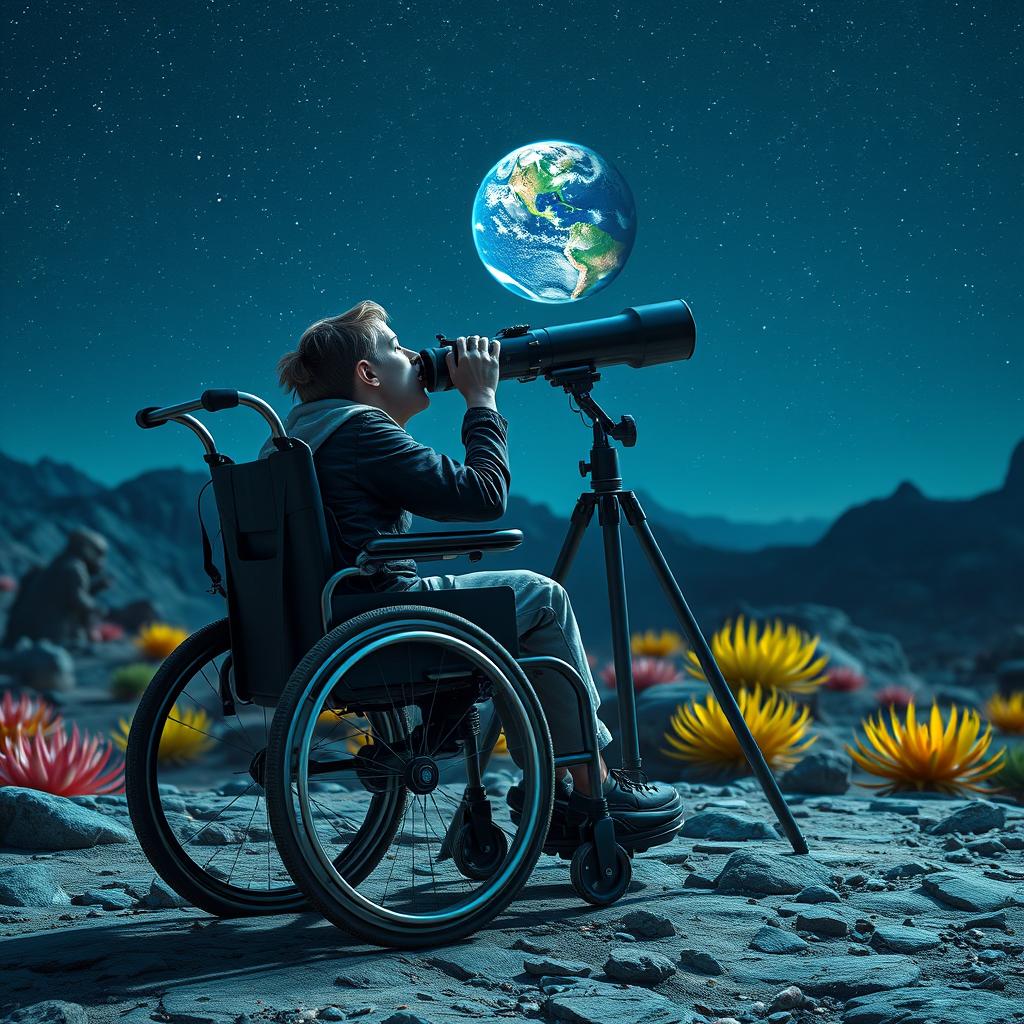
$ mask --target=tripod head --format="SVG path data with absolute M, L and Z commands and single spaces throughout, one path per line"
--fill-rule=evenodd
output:
M 636 446 L 637 432 L 635 420 L 630 415 L 624 415 L 616 425 L 612 420 L 590 395 L 594 383 L 601 379 L 601 375 L 588 365 L 548 371 L 544 376 L 553 387 L 562 387 L 565 392 L 572 395 L 580 409 L 589 413 L 594 421 L 595 443 L 599 442 L 598 429 L 606 444 L 608 436 L 622 442 L 625 448 Z

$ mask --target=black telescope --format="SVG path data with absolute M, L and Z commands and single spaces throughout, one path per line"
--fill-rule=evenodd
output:
M 695 343 L 695 324 L 689 305 L 681 298 L 658 303 L 628 307 L 618 315 L 544 328 L 534 328 L 524 325 L 504 328 L 493 337 L 502 342 L 499 360 L 499 379 L 515 379 L 525 382 L 554 371 L 574 367 L 588 367 L 594 371 L 599 367 L 624 363 L 636 368 L 691 358 Z M 430 392 L 450 390 L 453 386 L 446 363 L 447 348 L 455 345 L 453 340 L 437 334 L 439 347 L 424 349 L 419 353 L 425 387 Z

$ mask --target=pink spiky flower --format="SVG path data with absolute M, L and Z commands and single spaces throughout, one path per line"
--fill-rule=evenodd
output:
M 33 789 L 65 797 L 91 794 L 124 793 L 124 760 L 117 756 L 112 767 L 106 767 L 115 748 L 99 736 L 81 735 L 75 723 L 70 740 L 63 726 L 51 735 L 38 732 L 30 736 L 19 730 L 0 748 L 0 786 L 6 785 Z
M 898 685 L 890 685 L 879 690 L 875 696 L 880 707 L 894 706 L 899 709 L 904 710 L 915 700 L 915 694 L 906 687 Z
M 51 703 L 42 698 L 34 699 L 23 693 L 16 702 L 11 691 L 6 691 L 0 704 L 0 749 L 2 749 L 7 738 L 12 737 L 20 732 L 30 735 L 40 732 L 50 732 L 62 726 L 63 720 Z
M 866 685 L 866 678 L 854 668 L 847 666 L 837 666 L 828 671 L 824 684 L 825 688 L 838 692 L 851 692 L 859 690 Z
M 672 659 L 652 656 L 639 656 L 631 659 L 632 671 L 635 691 L 639 692 L 655 685 L 677 681 L 680 675 L 677 664 Z M 607 687 L 612 688 L 616 686 L 616 675 L 613 663 L 609 663 L 600 673 Z

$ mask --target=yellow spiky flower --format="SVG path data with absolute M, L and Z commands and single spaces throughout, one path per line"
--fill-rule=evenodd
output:
M 989 720 L 1001 731 L 1005 733 L 1019 734 L 1024 733 L 1024 691 L 1016 691 L 1006 697 L 996 693 L 985 706 Z
M 143 626 L 135 638 L 135 643 L 144 656 L 152 660 L 157 660 L 161 661 L 170 655 L 189 635 L 186 630 L 163 623 L 154 622 Z
M 685 707 L 678 705 L 670 720 L 672 731 L 663 734 L 672 749 L 660 749 L 668 757 L 704 767 L 708 773 L 723 772 L 744 772 L 750 769 L 738 741 L 717 700 L 710 693 L 701 703 L 692 698 Z M 795 764 L 817 737 L 804 738 L 812 721 L 808 706 L 798 707 L 790 697 L 773 690 L 765 697 L 759 684 L 752 689 L 740 688 L 737 699 L 742 715 L 770 767 L 787 768 Z
M 165 723 L 158 748 L 158 760 L 178 764 L 193 760 L 213 746 L 217 739 L 213 732 L 213 722 L 203 708 L 181 710 L 175 703 Z M 126 750 L 131 722 L 123 717 L 119 719 L 119 730 L 112 734 L 114 741 L 122 751 Z
M 888 708 L 892 732 L 887 726 L 884 711 L 879 711 L 876 721 L 871 715 L 861 723 L 872 750 L 855 735 L 856 748 L 846 745 L 846 750 L 859 766 L 869 773 L 887 780 L 881 783 L 859 783 L 864 787 L 880 789 L 887 793 L 911 790 L 929 790 L 958 795 L 968 791 L 987 792 L 977 784 L 997 773 L 1002 766 L 1006 750 L 1000 749 L 987 760 L 983 760 L 992 740 L 990 724 L 981 735 L 981 719 L 976 711 L 965 709 L 961 715 L 953 703 L 946 724 L 937 705 L 933 703 L 928 721 L 919 725 L 916 720 L 915 706 L 912 700 L 906 708 L 906 719 L 903 723 L 895 707 Z
M 318 725 L 329 727 L 336 724 L 340 721 L 348 722 L 352 729 L 351 733 L 344 738 L 347 753 L 356 754 L 366 743 L 372 743 L 369 726 L 365 719 L 360 718 L 353 713 L 344 713 L 332 708 L 325 708 L 318 716 Z
M 636 656 L 669 657 L 678 653 L 684 649 L 685 645 L 683 638 L 678 632 L 664 628 L 659 634 L 653 630 L 649 630 L 643 633 L 633 633 L 631 640 L 631 653 Z
M 784 626 L 777 618 L 773 626 L 766 625 L 763 633 L 759 638 L 756 623 L 751 621 L 745 633 L 741 614 L 731 635 L 732 620 L 728 620 L 723 628 L 714 634 L 711 644 L 713 656 L 732 690 L 760 685 L 766 688 L 802 693 L 813 692 L 828 676 L 818 674 L 828 661 L 827 656 L 811 661 L 820 637 L 810 637 L 792 625 Z M 694 650 L 689 650 L 686 670 L 692 676 L 702 680 L 706 678 Z
M 499 733 L 497 740 L 493 749 L 493 754 L 507 756 L 508 754 L 507 738 L 502 727 Z

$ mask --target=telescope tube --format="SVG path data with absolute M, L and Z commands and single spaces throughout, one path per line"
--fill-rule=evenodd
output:
M 499 358 L 499 379 L 515 379 L 526 382 L 557 369 L 588 365 L 593 369 L 624 363 L 636 368 L 691 358 L 695 344 L 695 324 L 689 305 L 681 298 L 658 303 L 627 307 L 621 314 L 575 323 L 532 329 L 525 325 L 503 329 L 495 337 L 502 343 Z M 440 336 L 441 346 L 425 349 L 419 352 L 426 389 L 431 392 L 450 390 L 453 386 L 447 370 L 446 352 L 453 342 Z

